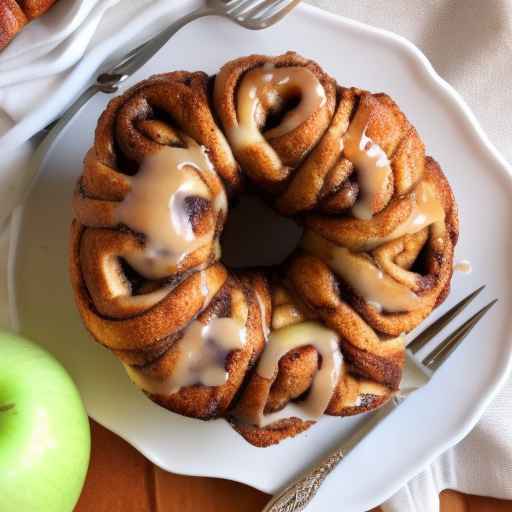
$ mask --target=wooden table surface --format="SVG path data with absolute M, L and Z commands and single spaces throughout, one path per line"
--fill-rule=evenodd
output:
M 222 479 L 182 476 L 168 473 L 156 467 L 122 439 L 95 423 L 91 420 L 92 442 L 92 450 L 90 467 L 86 483 L 75 512 L 259 512 L 270 497 L 245 485 Z M 444 491 L 441 496 L 442 512 L 512 512 L 512 503 L 488 498 L 462 495 L 453 491 Z

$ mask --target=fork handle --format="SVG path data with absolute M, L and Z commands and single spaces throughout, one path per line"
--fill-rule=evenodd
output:
M 345 454 L 343 448 L 339 448 L 334 451 L 320 463 L 299 478 L 270 500 L 265 507 L 262 512 L 298 512 L 304 510 L 316 493 L 325 479 L 343 458 Z
M 41 164 L 47 152 L 59 135 L 63 129 L 76 113 L 80 111 L 87 103 L 98 91 L 96 85 L 92 85 L 85 89 L 82 93 L 63 113 L 61 117 L 56 120 L 47 127 L 35 134 L 33 138 L 41 140 L 40 141 L 29 162 L 27 171 L 26 171 L 31 184 L 40 170 Z M 24 190 L 19 202 L 16 204 L 22 204 L 29 195 L 31 188 L 30 184 Z
M 392 412 L 404 399 L 406 395 L 395 395 L 392 399 L 379 409 L 360 425 L 354 433 L 339 446 L 312 468 L 308 470 L 271 499 L 264 508 L 262 512 L 299 512 L 305 509 L 316 494 L 325 479 L 337 466 L 350 451 L 371 431 Z

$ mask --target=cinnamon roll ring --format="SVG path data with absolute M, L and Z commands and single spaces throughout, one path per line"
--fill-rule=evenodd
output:
M 28 19 L 16 0 L 0 0 L 0 51 L 7 46 L 16 35 L 25 26 L 28 21 Z
M 309 428 L 323 414 L 344 416 L 372 410 L 390 398 L 399 385 L 404 361 L 404 334 L 416 326 L 445 298 L 449 286 L 459 223 L 453 195 L 438 165 L 426 156 L 418 134 L 389 96 L 339 87 L 318 65 L 293 53 L 273 58 L 255 55 L 228 63 L 213 80 L 202 73 L 177 72 L 155 76 L 110 102 L 97 127 L 94 147 L 88 152 L 74 198 L 75 222 L 72 229 L 71 274 L 78 307 L 91 334 L 121 359 L 133 381 L 157 403 L 180 414 L 205 419 L 224 416 L 253 444 L 265 447 Z M 215 112 L 246 177 L 282 214 L 295 215 L 305 228 L 300 246 L 281 267 L 265 272 L 250 270 L 229 273 L 220 263 L 219 239 L 227 214 L 226 188 L 236 193 L 242 176 L 210 109 Z M 145 205 L 151 205 L 153 215 L 146 215 Z
M 0 51 L 7 46 L 24 27 L 29 22 L 33 19 L 45 13 L 54 4 L 56 0 L 0 0 Z

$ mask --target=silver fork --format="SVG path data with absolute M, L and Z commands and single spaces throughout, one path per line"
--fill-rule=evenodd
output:
M 95 82 L 91 87 L 95 88 L 95 92 L 101 91 L 107 93 L 116 92 L 120 83 L 130 76 L 152 57 L 177 31 L 192 21 L 205 16 L 216 15 L 225 17 L 247 29 L 254 30 L 259 30 L 267 28 L 278 22 L 292 10 L 301 0 L 207 0 L 206 4 L 181 18 L 152 38 L 129 52 L 120 62 L 107 72 L 100 74 Z
M 374 413 L 347 439 L 338 447 L 313 467 L 308 469 L 295 480 L 270 500 L 262 512 L 298 512 L 304 510 L 315 495 L 325 479 L 352 449 L 411 394 L 428 383 L 436 370 L 442 365 L 478 322 L 497 301 L 495 299 L 482 308 L 456 329 L 442 341 L 425 357 L 420 362 L 415 355 L 465 308 L 484 289 L 485 285 L 476 290 L 460 301 L 409 343 L 407 347 L 407 355 L 402 387 L 388 403 Z
M 268 28 L 282 19 L 295 7 L 299 4 L 301 0 L 207 0 L 205 5 L 177 20 L 168 27 L 147 41 L 128 52 L 114 65 L 97 76 L 94 82 L 90 84 L 74 102 L 63 112 L 59 118 L 35 135 L 40 142 L 30 161 L 28 172 L 30 176 L 34 177 L 46 152 L 61 131 L 72 118 L 76 114 L 80 111 L 91 98 L 99 92 L 110 94 L 115 92 L 119 89 L 119 85 L 134 73 L 162 48 L 176 32 L 192 21 L 202 17 L 214 15 L 225 17 L 247 29 L 256 30 Z
M 205 5 L 182 17 L 153 37 L 130 51 L 120 59 L 120 61 L 108 70 L 98 75 L 96 79 L 59 118 L 58 125 L 62 128 L 73 115 L 78 112 L 87 101 L 98 92 L 113 93 L 117 91 L 120 84 L 128 78 L 160 50 L 174 34 L 190 22 L 202 17 L 214 15 L 225 17 L 247 29 L 258 30 L 267 28 L 278 22 L 299 4 L 301 0 L 207 0 Z

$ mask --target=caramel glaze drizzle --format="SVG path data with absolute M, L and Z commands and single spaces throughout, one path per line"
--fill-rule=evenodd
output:
M 280 359 L 290 351 L 308 345 L 314 346 L 322 358 L 321 366 L 315 375 L 307 397 L 304 401 L 294 404 L 288 404 L 283 410 L 268 414 L 264 414 L 265 403 L 261 403 L 247 415 L 237 417 L 238 421 L 263 427 L 285 418 L 297 417 L 306 421 L 316 420 L 325 412 L 341 375 L 343 359 L 339 346 L 339 337 L 336 332 L 328 329 L 318 322 L 308 321 L 281 328 L 271 332 L 268 343 L 258 363 L 256 371 L 259 376 L 268 380 L 274 380 L 277 374 Z
M 141 370 L 125 365 L 126 370 L 132 381 L 150 394 L 166 396 L 178 392 L 181 388 L 197 384 L 208 386 L 220 386 L 226 383 L 228 379 L 228 373 L 225 368 L 226 360 L 229 354 L 234 350 L 241 350 L 246 342 L 246 328 L 238 321 L 231 318 L 212 318 L 206 325 L 195 319 L 185 330 L 182 338 L 177 341 L 179 352 L 177 364 L 172 373 L 166 380 L 160 380 L 147 376 Z
M 378 309 L 392 312 L 411 311 L 421 306 L 418 296 L 407 287 L 399 283 L 387 275 L 366 256 L 361 254 L 353 253 L 344 247 L 340 247 L 318 235 L 309 229 L 302 240 L 303 248 L 321 259 L 338 275 L 349 285 L 353 288 L 358 295 Z
M 271 64 L 265 64 L 246 73 L 240 85 L 237 101 L 238 126 L 232 128 L 229 137 L 235 146 L 242 147 L 251 144 L 262 142 L 266 139 L 276 138 L 286 134 L 299 126 L 311 116 L 317 109 L 322 107 L 326 100 L 324 88 L 318 79 L 309 69 L 301 67 L 281 67 L 277 68 Z M 264 112 L 267 108 L 279 105 L 282 97 L 291 95 L 293 93 L 300 95 L 300 101 L 298 105 L 287 113 L 279 125 L 262 134 L 260 128 L 264 121 Z
M 213 170 L 204 150 L 190 142 L 188 149 L 165 148 L 159 153 L 147 158 L 138 174 L 131 179 L 132 189 L 117 211 L 117 221 L 147 236 L 147 247 L 143 257 L 127 257 L 128 262 L 146 278 L 161 278 L 168 274 L 169 265 L 176 265 L 187 255 L 211 239 L 211 233 L 196 237 L 185 211 L 185 198 L 192 196 L 210 200 L 217 211 L 226 211 L 226 196 L 220 195 L 212 201 L 210 192 L 196 170 Z M 242 146 L 281 136 L 296 128 L 326 101 L 323 87 L 311 71 L 298 67 L 276 68 L 272 65 L 265 65 L 247 72 L 238 91 L 238 126 L 231 129 L 230 138 L 235 145 Z M 315 347 L 322 359 L 306 399 L 302 402 L 270 414 L 264 415 L 264 403 L 240 420 L 262 427 L 292 415 L 307 420 L 315 420 L 324 413 L 342 373 L 343 361 L 337 333 L 316 322 L 304 321 L 272 330 L 266 325 L 263 304 L 256 293 L 262 319 L 262 330 L 268 342 L 256 369 L 258 376 L 270 380 L 275 379 L 280 359 L 293 349 L 308 345 Z M 227 381 L 226 358 L 231 351 L 241 349 L 245 342 L 245 328 L 235 320 L 227 318 L 215 318 L 205 325 L 196 320 L 189 325 L 179 341 L 180 356 L 173 374 L 164 381 L 157 381 L 146 376 L 141 371 L 127 366 L 127 371 L 134 382 L 151 394 L 164 395 L 175 393 L 183 387 L 199 383 L 206 386 L 221 386 Z M 383 273 L 370 258 L 334 244 L 308 229 L 302 239 L 302 247 L 323 260 L 365 300 L 379 309 L 391 312 L 411 311 L 421 305 L 418 296 L 407 287 Z M 368 220 L 372 218 L 375 197 L 387 186 L 392 172 L 390 161 L 380 146 L 367 137 L 368 117 L 358 112 L 341 141 L 345 157 L 353 163 L 358 174 L 360 195 L 351 211 L 356 218 Z M 413 234 L 432 224 L 444 222 L 444 210 L 427 183 L 421 182 L 414 189 L 415 203 L 409 218 L 387 236 L 370 240 L 363 250 L 369 250 L 408 234 Z M 297 107 L 288 112 L 278 126 L 262 134 L 260 130 L 268 106 L 275 106 L 283 95 L 290 95 L 290 91 L 300 94 L 301 100 Z
M 399 225 L 389 234 L 383 237 L 371 239 L 361 248 L 365 250 L 373 250 L 379 246 L 408 234 L 414 234 L 433 224 L 442 224 L 445 219 L 445 212 L 439 200 L 436 196 L 431 184 L 421 180 L 412 192 L 412 197 L 414 201 L 412 210 L 406 221 Z
M 406 286 L 398 282 L 386 274 L 366 255 L 353 252 L 346 248 L 336 245 L 310 230 L 306 230 L 301 243 L 304 249 L 320 258 L 356 292 L 360 297 L 380 311 L 395 312 L 411 311 L 422 306 L 419 297 Z M 414 202 L 411 213 L 406 220 L 386 236 L 371 239 L 362 246 L 361 250 L 371 250 L 408 234 L 414 234 L 431 225 L 444 226 L 445 212 L 431 185 L 427 182 L 421 180 L 412 193 Z
M 158 153 L 146 157 L 139 171 L 131 180 L 131 190 L 116 210 L 116 221 L 127 226 L 136 232 L 144 234 L 146 238 L 145 249 L 142 253 L 136 253 L 125 256 L 128 263 L 143 276 L 152 279 L 164 278 L 170 274 L 170 269 L 175 269 L 186 256 L 213 239 L 215 227 L 201 236 L 195 235 L 186 207 L 186 198 L 195 197 L 209 201 L 216 213 L 227 210 L 227 202 L 224 189 L 213 199 L 211 192 L 198 171 L 207 172 L 214 172 L 211 164 L 203 148 L 188 138 L 188 148 L 163 147 Z
M 359 108 L 341 142 L 344 152 L 344 156 L 353 163 L 357 173 L 360 192 L 351 212 L 356 218 L 368 220 L 373 217 L 373 205 L 377 196 L 384 193 L 392 174 L 391 164 L 382 148 L 366 135 L 369 119 L 368 115 Z
M 465 274 L 470 274 L 472 271 L 472 266 L 470 261 L 466 260 L 461 260 L 454 265 L 454 271 L 458 271 Z

